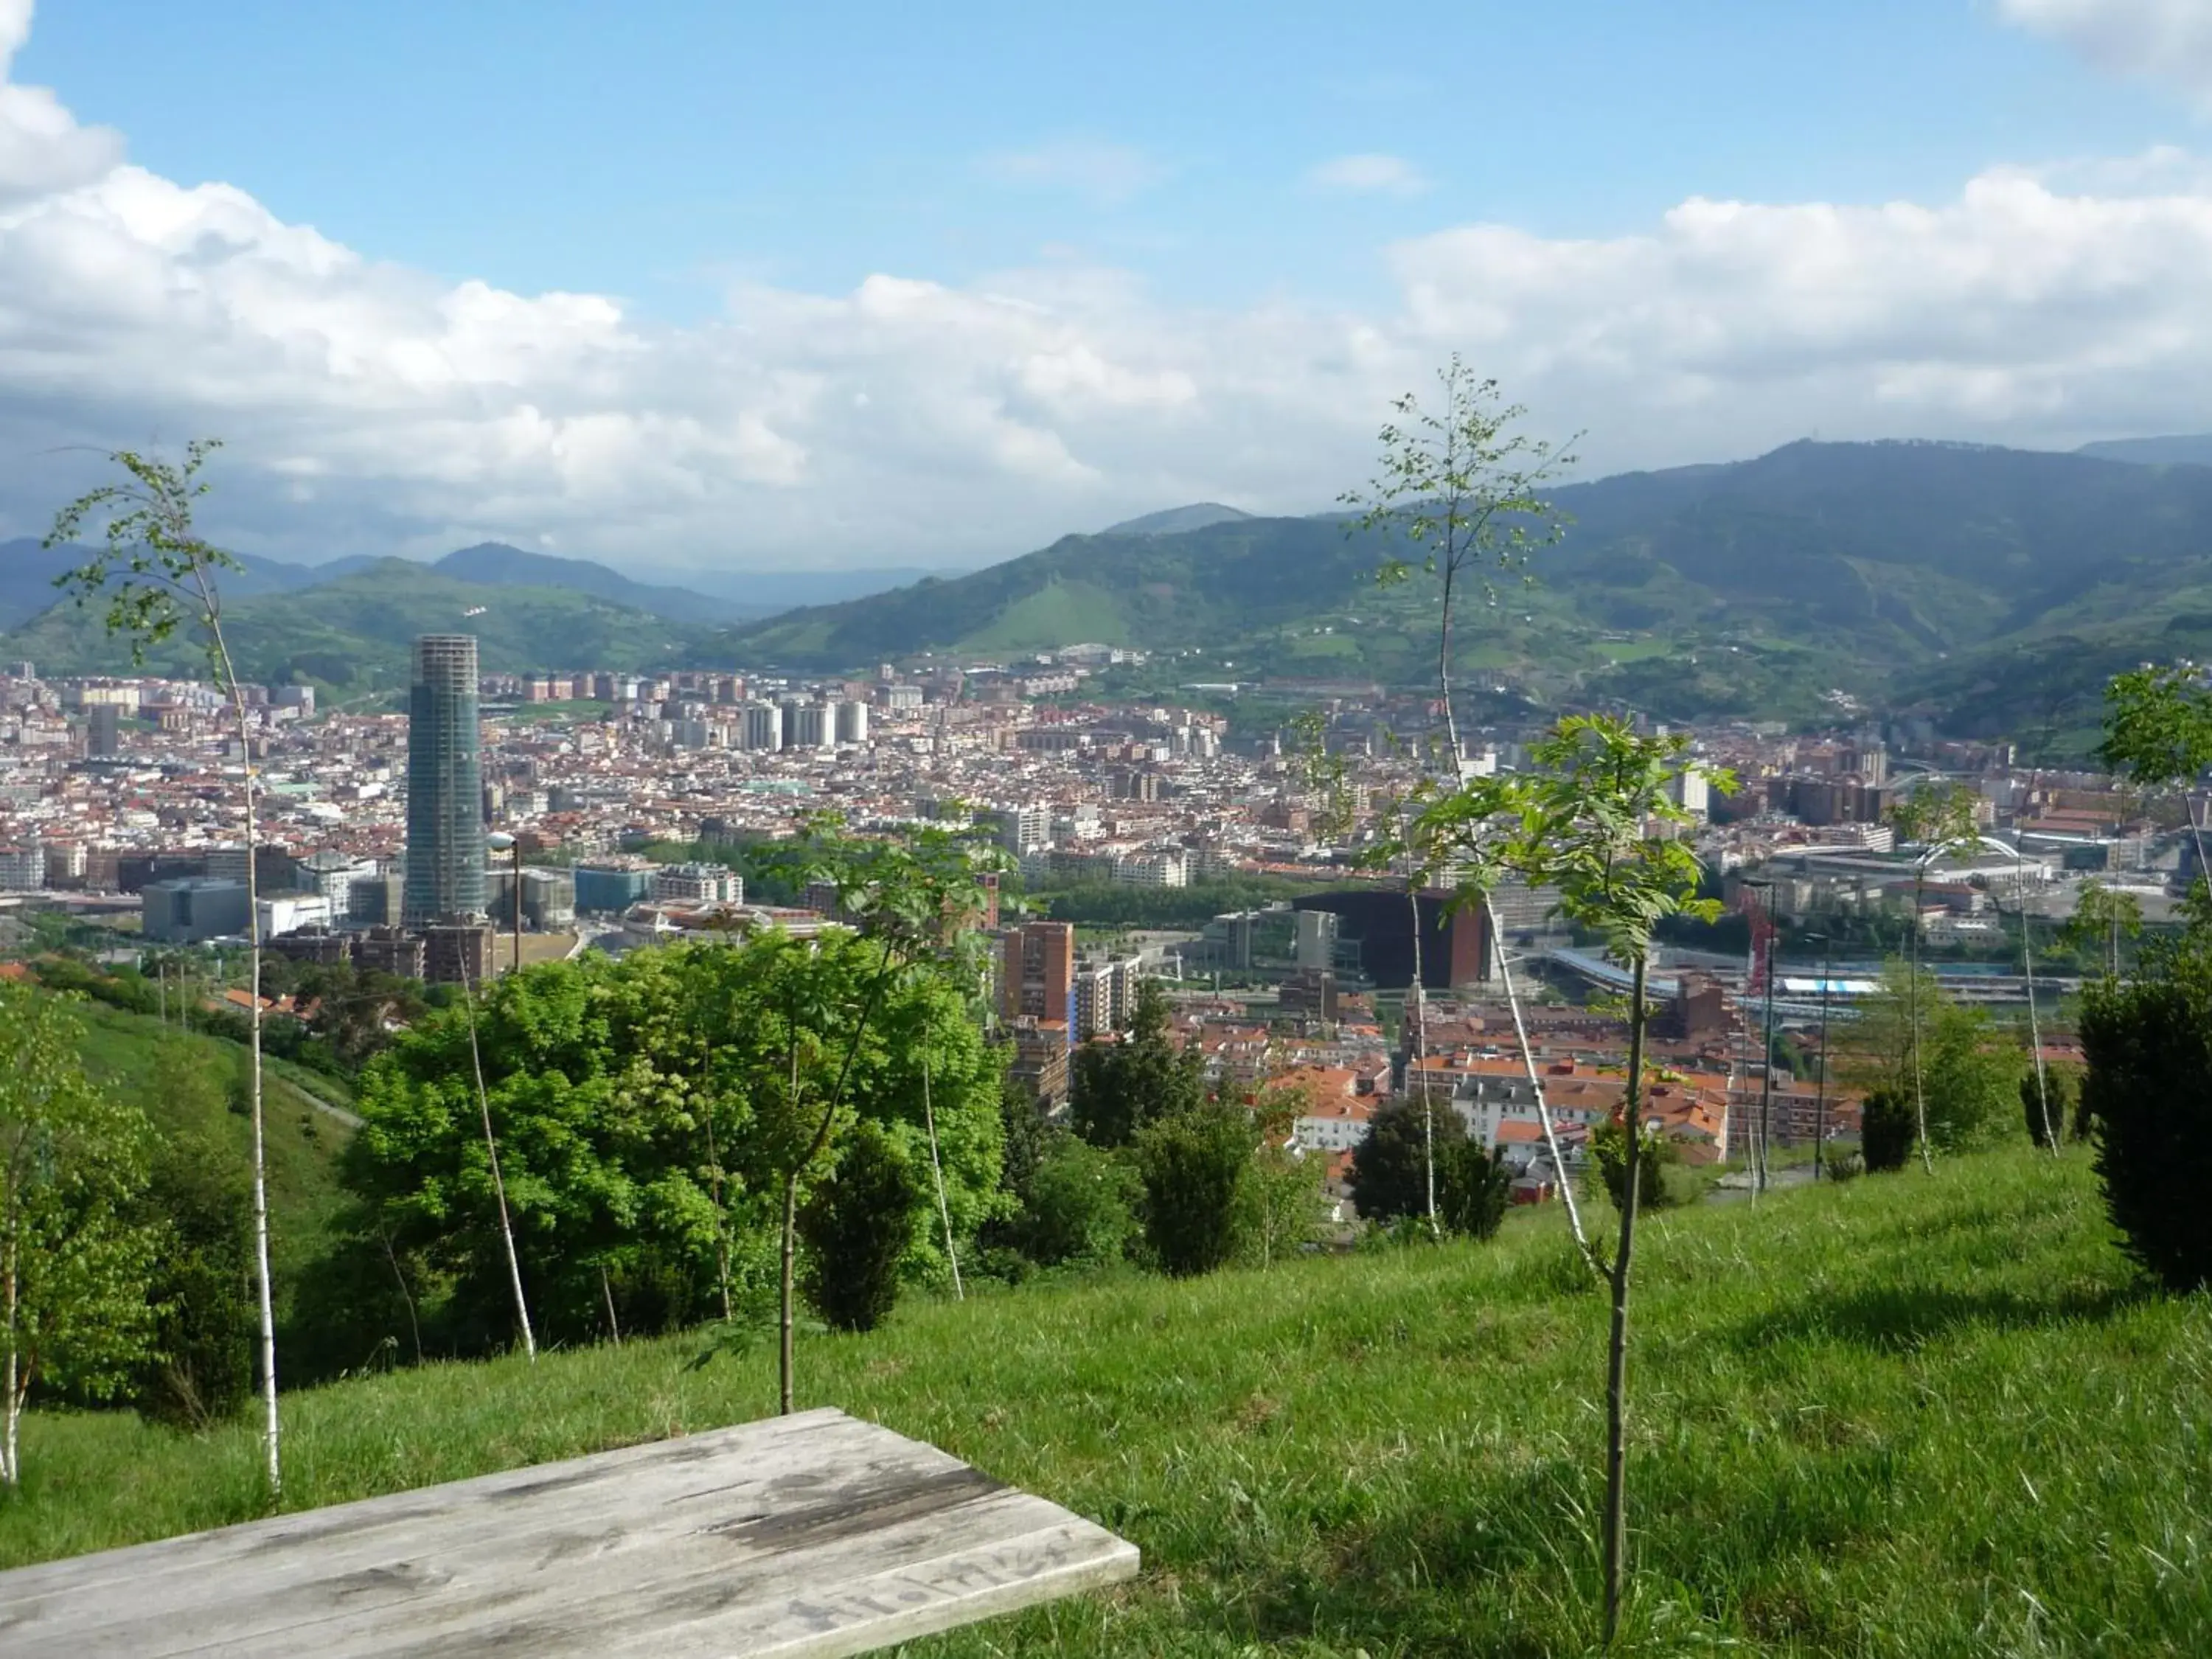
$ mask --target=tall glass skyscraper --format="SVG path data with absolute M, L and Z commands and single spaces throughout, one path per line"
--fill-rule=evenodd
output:
M 414 643 L 410 703 L 406 866 L 404 894 L 404 922 L 410 928 L 441 920 L 479 917 L 486 912 L 486 850 L 478 714 L 478 653 L 475 636 L 433 635 L 418 637 Z

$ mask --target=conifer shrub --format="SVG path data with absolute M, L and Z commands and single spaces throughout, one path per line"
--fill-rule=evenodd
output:
M 835 1175 L 819 1184 L 801 1215 L 801 1233 L 810 1250 L 805 1290 L 811 1304 L 832 1328 L 854 1332 L 872 1330 L 887 1318 L 898 1300 L 901 1260 L 914 1240 L 916 1213 L 927 1198 L 923 1180 L 901 1146 L 878 1126 L 863 1120 L 848 1133 Z
M 1916 1115 L 1911 1100 L 1898 1090 L 1876 1090 L 1867 1096 L 1862 1107 L 1861 1156 L 1864 1170 L 1870 1174 L 1900 1170 L 1908 1160 L 1917 1136 Z

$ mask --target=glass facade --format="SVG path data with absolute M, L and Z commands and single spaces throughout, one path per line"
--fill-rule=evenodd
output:
M 404 891 L 404 921 L 412 928 L 441 920 L 480 917 L 486 913 L 485 836 L 478 716 L 478 655 L 474 635 L 421 635 L 414 643 L 410 708 L 406 870 Z

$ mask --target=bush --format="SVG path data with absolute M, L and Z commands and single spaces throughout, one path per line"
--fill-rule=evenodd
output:
M 1680 1161 L 1680 1150 L 1674 1144 L 1652 1131 L 1647 1123 L 1640 1134 L 1638 1208 L 1646 1210 L 1666 1207 L 1676 1202 L 1678 1195 L 1670 1190 L 1664 1176 L 1667 1167 Z M 1616 1209 L 1623 1207 L 1626 1199 L 1626 1127 L 1619 1118 L 1609 1118 L 1593 1132 L 1590 1141 L 1592 1157 L 1606 1191 Z
M 1180 1278 L 1210 1272 L 1230 1261 L 1237 1246 L 1239 1190 L 1258 1140 L 1249 1114 L 1241 1107 L 1211 1102 L 1150 1124 L 1137 1136 L 1136 1157 L 1143 1183 L 1146 1237 L 1163 1271 Z
M 865 1120 L 850 1130 L 834 1176 L 818 1186 L 801 1217 L 801 1231 L 811 1250 L 805 1289 L 810 1303 L 832 1328 L 857 1332 L 872 1330 L 888 1316 L 898 1299 L 900 1261 L 915 1238 L 915 1218 L 927 1195 L 922 1180 L 900 1146 L 879 1127 Z
M 2104 1186 L 2107 1209 L 2130 1255 L 2173 1290 L 2185 1291 L 2212 1283 L 2212 945 L 2200 939 L 2164 953 L 2138 981 L 2092 986 L 2085 999 L 2080 1035 L 2089 1061 L 2081 1091 L 2083 1106 L 2094 1122 L 2095 1166 Z
M 1501 1159 L 1492 1157 L 1470 1138 L 1455 1138 L 1449 1146 L 1439 1148 L 1437 1174 L 1439 1218 L 1445 1228 L 1455 1234 L 1483 1241 L 1493 1237 L 1500 1228 L 1510 1203 L 1511 1176 Z
M 147 1217 L 164 1232 L 148 1292 L 155 1311 L 154 1350 L 134 1372 L 130 1390 L 133 1401 L 148 1418 L 198 1431 L 234 1414 L 252 1390 L 256 1324 L 250 1266 L 251 1200 L 245 1179 L 227 1149 L 197 1136 L 179 1136 L 166 1146 L 156 1161 L 144 1201 Z
M 1425 1108 L 1419 1097 L 1409 1095 L 1386 1103 L 1371 1115 L 1368 1136 L 1354 1150 L 1347 1181 L 1353 1203 L 1362 1220 L 1385 1225 L 1404 1216 L 1427 1216 L 1426 1140 L 1431 1131 L 1425 1121 Z M 1466 1140 L 1464 1121 L 1448 1104 L 1438 1103 L 1433 1109 L 1433 1135 L 1438 1170 L 1438 1207 L 1443 1204 L 1443 1168 L 1452 1140 Z
M 1024 1212 L 1015 1228 L 1019 1249 L 1031 1261 L 1048 1267 L 1075 1263 L 1108 1264 L 1122 1261 L 1142 1231 L 1136 1215 L 1143 1188 L 1137 1172 L 1125 1157 L 1105 1152 L 1073 1136 L 1062 1136 L 1043 1156 L 1029 1176 Z
M 2039 1147 L 2046 1147 L 2053 1139 L 2063 1139 L 2067 1133 L 2068 1115 L 2074 1107 L 2075 1085 L 2069 1072 L 2047 1066 L 2043 1071 L 2039 1086 L 2039 1073 L 2031 1067 L 2020 1079 L 2019 1090 L 2024 1121 L 2031 1140 Z
M 1901 1091 L 1878 1089 L 1866 1097 L 1862 1109 L 1862 1162 L 1866 1173 L 1900 1170 L 1906 1164 L 1917 1134 L 1914 1105 Z

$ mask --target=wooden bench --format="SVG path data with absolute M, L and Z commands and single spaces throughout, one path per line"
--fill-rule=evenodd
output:
M 654 1659 L 853 1655 L 1129 1577 L 1139 1566 L 1136 1547 L 1049 1502 L 1004 1486 L 937 1449 L 830 1409 L 817 1411 L 0 1573 L 0 1652 L 15 1659 L 133 1659 L 188 1654 L 355 1659 L 356 1656 L 653 1656 Z

